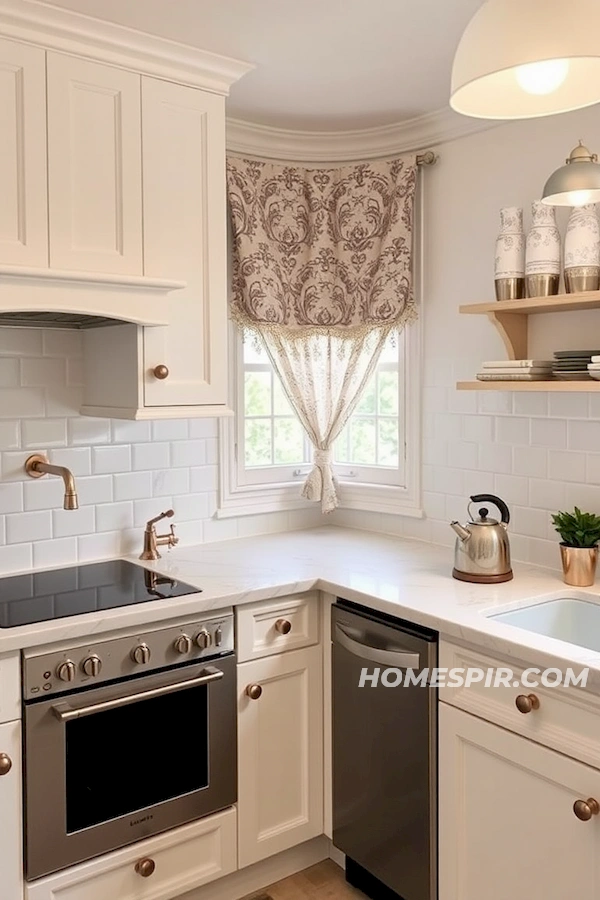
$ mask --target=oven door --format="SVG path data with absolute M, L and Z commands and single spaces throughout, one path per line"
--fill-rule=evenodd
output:
M 26 878 L 31 880 L 206 815 L 236 802 L 236 706 L 235 655 L 221 658 L 45 700 L 28 703 L 25 708 L 25 822 Z

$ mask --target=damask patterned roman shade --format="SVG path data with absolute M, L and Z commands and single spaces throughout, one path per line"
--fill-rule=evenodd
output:
M 359 400 L 391 331 L 398 331 L 416 315 L 412 279 L 412 231 L 417 159 L 412 155 L 385 161 L 366 162 L 335 168 L 305 168 L 234 157 L 228 158 L 228 189 L 234 241 L 231 313 L 234 322 L 260 339 L 314 448 L 314 466 L 301 491 L 307 499 L 321 501 L 323 513 L 338 506 L 337 488 L 331 466 L 331 448 Z

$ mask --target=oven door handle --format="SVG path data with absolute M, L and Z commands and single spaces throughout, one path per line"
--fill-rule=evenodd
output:
M 211 666 L 205 667 L 201 676 L 183 681 L 139 692 L 125 696 L 80 707 L 73 707 L 67 702 L 60 702 L 53 705 L 52 710 L 55 716 L 64 723 L 69 721 L 96 713 L 123 707 L 139 701 L 156 698 L 183 690 L 217 681 L 224 677 L 224 672 Z

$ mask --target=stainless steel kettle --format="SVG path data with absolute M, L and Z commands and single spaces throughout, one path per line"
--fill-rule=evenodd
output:
M 510 548 L 507 530 L 510 519 L 510 514 L 506 503 L 496 496 L 488 494 L 471 495 L 468 510 L 470 521 L 464 526 L 456 521 L 451 522 L 450 526 L 457 535 L 454 566 L 452 574 L 457 580 L 479 583 L 500 583 L 513 579 L 510 556 Z M 471 512 L 471 503 L 493 503 L 501 513 L 501 521 L 488 517 L 488 509 L 484 507 L 480 508 L 478 517 L 474 518 Z

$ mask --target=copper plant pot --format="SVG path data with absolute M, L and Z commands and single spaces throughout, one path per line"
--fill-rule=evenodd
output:
M 561 542 L 560 549 L 565 584 L 578 587 L 585 587 L 594 585 L 598 555 L 598 546 L 586 548 L 573 547 Z

